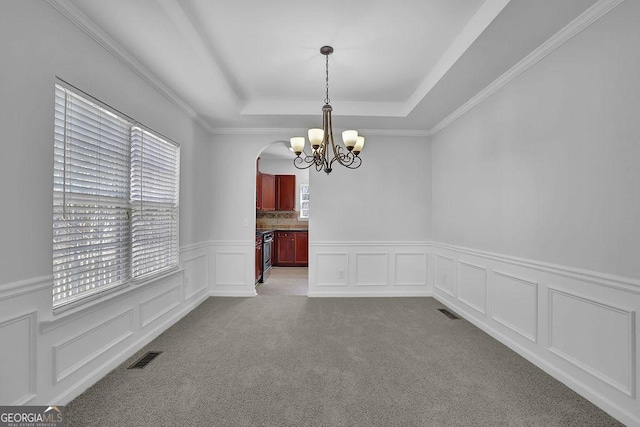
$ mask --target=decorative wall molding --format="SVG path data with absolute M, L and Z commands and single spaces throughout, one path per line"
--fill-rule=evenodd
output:
M 315 254 L 315 267 L 314 287 L 349 287 L 349 252 L 321 252 Z M 310 282 L 309 290 L 310 292 L 312 287 Z
M 144 291 L 163 281 L 167 280 L 175 276 L 183 275 L 185 269 L 179 268 L 141 283 L 131 283 L 128 285 L 117 288 L 111 292 L 105 292 L 104 295 L 98 294 L 96 299 L 88 301 L 84 304 L 69 310 L 53 316 L 53 319 L 40 322 L 40 332 L 44 334 L 48 333 L 55 329 L 74 321 L 79 318 L 84 317 L 91 313 L 102 309 L 107 306 L 114 304 L 118 304 L 136 294 Z
M 207 251 L 205 253 L 187 258 L 183 258 L 183 264 L 185 267 L 184 286 L 185 300 L 188 300 L 209 288 L 209 255 Z M 192 289 L 192 282 L 202 282 L 201 286 Z M 202 270 L 203 277 L 197 277 L 195 278 L 192 276 Z M 204 263 L 204 267 L 197 268 L 200 263 Z M 190 268 L 192 263 L 194 268 Z
M 435 280 L 434 284 L 437 289 L 455 298 L 455 280 L 453 276 L 455 260 L 450 257 L 438 254 L 435 254 Z M 450 271 L 443 275 L 442 271 L 444 263 L 450 264 Z M 450 280 L 451 284 L 451 289 L 444 288 L 443 285 L 447 285 Z
M 638 326 L 636 313 L 640 308 L 640 294 L 636 280 L 596 272 L 577 269 L 435 242 L 430 242 L 429 247 L 434 256 L 434 298 L 538 366 L 627 425 L 640 425 L 640 408 L 637 395 L 638 367 L 639 360 L 637 352 Z M 464 278 L 463 263 L 487 267 L 487 314 L 480 313 L 465 302 L 464 279 L 471 283 L 482 282 L 481 275 Z M 442 292 L 438 284 L 438 257 L 452 259 L 459 264 L 456 278 L 457 296 Z
M 47 275 L 29 279 L 21 280 L 5 284 L 0 287 L 0 301 L 7 299 L 21 296 L 47 289 L 52 289 L 53 285 L 53 275 Z
M 624 0 L 600 0 L 533 51 L 502 75 L 433 127 L 430 131 L 430 135 L 435 135 L 459 118 L 491 96 L 538 62 L 595 22 L 611 10 L 620 4 Z
M 428 266 L 427 264 L 428 252 L 396 252 L 394 255 L 394 276 L 391 285 L 396 287 L 417 286 L 427 287 L 429 285 L 428 280 Z M 403 265 L 403 259 L 407 260 L 410 258 L 416 258 L 420 260 L 413 263 L 415 267 L 411 267 L 410 263 Z
M 388 253 L 384 252 L 355 252 L 355 271 L 356 277 L 355 282 L 355 286 L 387 286 L 389 271 L 389 260 Z M 372 259 L 370 263 L 365 262 L 366 259 Z M 374 257 L 378 261 L 373 261 Z M 376 278 L 381 278 L 377 280 Z
M 487 277 L 487 271 L 486 267 L 480 266 L 466 261 L 458 260 L 457 266 L 458 270 L 457 272 L 458 282 L 458 299 L 483 315 L 486 314 L 487 300 L 488 291 L 487 290 L 488 286 Z M 482 301 L 482 305 L 478 305 L 469 298 L 463 297 L 463 290 L 465 290 L 464 285 L 463 287 L 461 278 L 465 276 L 461 272 L 461 267 L 470 269 L 481 272 L 483 276 L 482 282 L 477 285 L 481 287 L 483 296 Z
M 549 341 L 548 348 L 551 352 L 632 398 L 635 398 L 636 385 L 635 364 L 636 359 L 635 330 L 635 311 L 629 309 L 618 307 L 558 289 L 550 287 L 548 293 L 548 315 Z M 586 360 L 581 360 L 580 355 L 569 354 L 569 350 L 556 347 L 554 329 L 556 325 L 555 314 L 555 296 L 572 299 L 580 303 L 589 305 L 597 310 L 603 310 L 626 318 L 627 333 L 625 338 L 626 350 L 622 356 L 628 360 L 625 366 L 627 372 L 626 379 L 626 384 L 620 382 L 597 367 L 590 365 Z M 608 355 L 621 349 L 610 346 L 604 346 Z M 589 330 L 593 340 L 598 338 L 607 339 L 611 334 L 603 336 L 593 336 L 593 328 Z M 615 363 L 616 367 L 623 363 Z M 619 332 L 619 327 L 614 329 Z
M 178 307 L 181 303 L 180 292 L 182 285 L 178 284 L 144 301 L 139 303 L 139 311 L 140 329 L 144 328 Z M 155 308 L 152 304 L 160 302 L 158 301 L 166 303 Z M 150 310 L 149 316 L 145 311 Z
M 52 351 L 54 374 L 53 380 L 55 385 L 69 376 L 88 365 L 93 361 L 133 335 L 133 310 L 130 309 L 126 311 L 108 319 L 94 327 L 59 344 L 53 346 Z M 64 358 L 71 356 L 63 353 L 69 348 L 77 344 L 81 348 L 80 342 L 106 330 L 120 332 L 95 350 L 78 360 L 73 361 L 72 363 L 64 363 Z M 121 331 L 114 329 L 118 326 L 122 326 L 126 328 Z M 123 325 L 116 325 L 119 321 Z M 98 340 L 103 341 L 102 336 Z M 92 345 L 87 348 L 94 348 Z
M 194 301 L 184 304 L 180 310 L 167 319 L 158 324 L 157 328 L 149 328 L 147 332 L 140 335 L 136 336 L 134 341 L 127 345 L 120 351 L 112 355 L 102 364 L 96 367 L 76 382 L 68 386 L 55 390 L 55 395 L 50 395 L 39 403 L 44 404 L 51 402 L 57 402 L 62 404 L 66 404 L 104 376 L 124 362 L 137 351 L 142 348 L 179 320 L 206 300 L 209 296 L 205 295 Z
M 184 254 L 201 249 L 208 249 L 212 242 L 210 242 L 204 241 L 206 242 L 202 242 L 181 246 L 180 249 L 181 258 L 185 256 Z
M 212 240 L 206 243 L 210 247 L 221 247 L 219 246 L 227 247 L 231 247 L 238 246 L 255 248 L 255 240 L 230 240 L 226 241 L 222 240 Z
M 637 294 L 640 294 L 640 280 L 587 270 L 543 262 L 539 261 L 500 254 L 442 243 L 431 242 L 429 246 L 433 248 L 437 248 L 497 261 L 538 271 L 548 273 L 581 281 Z
M 255 289 L 251 290 L 241 289 L 214 289 L 209 292 L 208 296 L 215 297 L 255 297 L 257 294 Z
M 492 319 L 534 343 L 538 342 L 538 283 L 495 270 L 493 270 L 494 279 L 493 310 Z M 506 311 L 498 315 L 499 302 L 500 294 L 510 294 L 507 292 L 500 292 L 496 284 L 495 277 L 502 278 L 509 281 L 513 284 L 523 285 L 532 289 L 533 294 L 529 300 L 525 301 L 525 298 L 522 296 L 516 300 L 512 298 L 505 304 L 505 308 L 516 312 L 520 319 L 507 319 Z M 526 320 L 530 320 L 531 326 L 529 331 L 523 323 L 527 323 Z M 521 320 L 524 316 L 526 312 L 533 318 Z
M 26 353 L 25 358 L 28 362 L 26 367 L 27 369 L 26 377 L 21 377 L 20 380 L 25 382 L 25 393 L 21 396 L 19 396 L 12 402 L 5 401 L 6 404 L 17 405 L 25 405 L 34 399 L 37 395 L 37 312 L 32 312 L 9 318 L 4 320 L 0 320 L 0 335 L 3 328 L 8 329 L 19 323 L 26 323 L 26 327 L 28 334 L 25 341 L 27 347 L 22 347 L 19 342 L 15 339 L 6 338 L 2 340 L 3 352 L 16 351 L 22 351 Z M 0 367 L 0 372 L 7 369 L 15 372 L 16 367 L 10 363 L 10 359 L 3 357 L 5 365 Z M 10 390 L 6 388 L 0 393 L 3 399 L 8 397 L 4 394 Z M 5 382 L 4 387 L 8 387 Z
M 384 296 L 388 297 L 399 296 L 422 296 L 431 295 L 431 284 L 429 283 L 428 242 L 366 241 L 342 241 L 340 242 L 313 242 L 309 243 L 310 271 L 308 296 L 313 297 L 325 296 L 329 297 L 340 296 L 348 297 L 359 296 Z
M 246 275 L 246 271 L 248 266 L 247 261 L 248 258 L 246 253 L 242 252 L 225 251 L 217 250 L 214 257 L 215 261 L 215 286 L 247 286 Z M 223 266 L 225 270 L 222 269 Z
M 396 289 L 392 290 L 369 290 L 365 289 L 351 290 L 350 289 L 337 291 L 328 289 L 310 289 L 307 296 L 310 298 L 349 298 L 353 297 L 360 298 L 393 298 L 416 297 L 433 297 L 433 292 L 427 289 L 401 290 Z
M 307 132 L 307 128 L 215 128 L 210 132 L 215 135 L 272 135 L 277 136 L 303 134 Z M 427 138 L 432 134 L 428 131 L 424 130 L 404 130 L 382 129 L 360 129 L 359 132 L 364 135 L 371 136 L 384 136 L 407 137 L 422 137 Z M 334 132 L 339 133 L 345 129 L 340 129 L 336 128 Z
M 423 241 L 341 241 L 337 242 L 327 241 L 309 241 L 309 247 L 382 247 L 403 247 L 428 248 L 431 244 L 431 242 Z

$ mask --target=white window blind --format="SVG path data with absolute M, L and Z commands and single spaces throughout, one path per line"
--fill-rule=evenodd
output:
M 135 125 L 131 133 L 131 197 L 132 219 L 132 278 L 137 279 L 161 273 L 178 266 L 179 243 L 178 238 L 179 182 L 179 147 Z
M 53 220 L 53 305 L 55 309 L 130 282 L 132 278 L 142 279 L 176 268 L 179 260 L 178 221 L 179 197 L 179 146 L 158 136 L 88 96 L 78 94 L 65 86 L 56 84 L 55 93 Z
M 130 134 L 131 124 L 109 111 L 57 84 L 55 90 L 54 171 L 53 211 L 53 269 L 54 277 L 53 300 L 54 308 L 120 285 L 128 279 L 130 272 L 130 224 L 129 217 Z

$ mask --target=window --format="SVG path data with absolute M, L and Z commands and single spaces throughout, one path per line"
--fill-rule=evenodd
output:
M 141 278 L 157 272 L 167 265 L 173 266 L 178 264 L 178 197 L 179 153 L 175 145 L 160 138 L 138 127 L 133 127 L 132 132 L 131 185 L 132 230 L 132 278 Z
M 178 211 L 179 147 L 158 137 L 136 125 L 127 117 L 108 108 L 87 96 L 81 95 L 62 85 L 55 84 L 55 101 L 53 219 L 53 307 L 57 308 L 125 284 L 132 278 L 142 278 L 177 267 L 178 261 Z
M 300 187 L 300 218 L 309 218 L 309 184 L 302 184 Z

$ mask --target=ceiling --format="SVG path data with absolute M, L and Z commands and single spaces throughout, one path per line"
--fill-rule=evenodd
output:
M 321 2 L 305 0 L 48 0 L 58 9 L 88 32 L 210 131 L 259 128 L 300 129 L 319 126 L 325 91 L 325 57 L 318 52 L 322 45 L 332 45 L 336 51 L 329 58 L 329 93 L 334 112 L 334 127 L 385 132 L 412 132 L 425 135 L 466 102 L 594 4 L 596 0 L 327 0 Z

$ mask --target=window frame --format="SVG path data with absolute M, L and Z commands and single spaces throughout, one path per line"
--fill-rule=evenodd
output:
M 124 289 L 133 284 L 141 284 L 179 269 L 179 228 L 180 145 L 60 79 L 56 79 L 55 88 L 53 191 L 53 290 L 52 303 L 54 314 L 83 305 L 113 291 Z M 145 274 L 134 277 L 132 264 L 134 249 L 132 205 L 133 160 L 133 128 L 147 133 L 171 147 L 175 152 L 173 181 L 169 180 L 161 191 L 165 191 L 167 185 L 172 189 L 174 198 L 168 223 L 172 230 L 170 244 L 160 249 L 168 249 L 169 259 L 161 267 Z M 118 237 L 117 241 L 109 249 L 118 254 L 116 269 L 125 273 L 112 282 L 105 282 L 101 276 L 102 270 L 94 264 L 84 264 L 80 269 L 82 248 L 92 236 L 103 236 L 109 232 Z M 69 96 L 81 107 L 85 103 L 94 109 L 81 118 L 93 124 L 97 117 L 106 114 L 109 118 L 126 124 L 126 138 L 114 145 L 104 134 L 101 125 L 94 126 L 90 132 L 73 126 L 74 119 L 67 108 Z M 100 206 L 101 196 L 92 193 L 99 193 L 104 188 L 106 193 L 126 194 L 126 200 L 120 199 L 118 211 L 127 217 L 123 220 L 118 214 L 113 224 L 107 222 L 104 226 L 107 232 L 100 230 L 102 210 Z M 83 191 L 96 200 L 86 201 L 86 217 L 83 222 L 70 219 L 67 213 L 69 200 L 73 201 L 85 197 Z M 102 153 L 113 147 L 127 153 L 119 158 L 123 164 L 108 158 L 118 171 L 118 180 L 111 180 L 111 167 L 102 166 Z M 82 283 L 82 270 L 94 277 L 88 287 Z M 94 238 L 93 245 L 98 253 L 102 248 L 102 238 Z M 73 148 L 77 151 L 86 150 L 82 153 L 89 162 L 79 158 L 77 153 L 72 155 Z M 74 187 L 80 192 L 72 192 L 74 178 L 82 185 Z M 160 160 L 153 160 L 162 167 L 166 159 L 162 155 Z M 160 233 L 164 228 L 156 227 L 152 232 Z M 90 259 L 102 261 L 102 254 Z M 62 92 L 65 105 L 60 105 Z M 146 159 L 145 153 L 141 153 L 139 158 Z M 84 226 L 92 232 L 82 232 Z M 59 271 L 67 269 L 64 277 Z M 59 236 L 72 236 L 66 240 Z M 73 172 L 73 168 L 79 169 L 79 173 Z M 113 200 L 106 198 L 107 205 Z M 102 173 L 102 168 L 108 172 Z M 112 144 L 105 148 L 105 144 Z
M 300 184 L 299 199 L 299 208 L 300 214 L 299 219 L 309 219 L 309 184 L 307 183 L 305 184 Z M 306 216 L 302 213 L 306 211 Z M 306 187 L 306 191 L 302 190 Z M 304 198 L 306 194 L 306 199 Z M 304 207 L 305 205 L 306 203 L 306 207 Z

